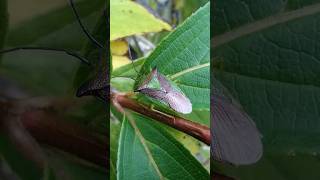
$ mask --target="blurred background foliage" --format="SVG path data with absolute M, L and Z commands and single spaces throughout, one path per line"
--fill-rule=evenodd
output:
M 212 10 L 211 27 L 211 56 L 213 64 L 213 75 L 229 89 L 256 123 L 263 137 L 264 155 L 258 163 L 248 166 L 235 167 L 215 162 L 212 167 L 213 170 L 242 180 L 267 180 L 272 179 L 283 180 L 287 179 L 294 180 L 310 179 L 315 180 L 320 178 L 319 170 L 320 166 L 320 148 L 319 143 L 320 125 L 319 110 L 320 96 L 319 81 L 320 73 L 319 32 L 320 6 L 319 1 L 315 0 L 302 1 L 292 0 L 253 1 L 249 0 L 240 1 L 234 0 L 217 0 Z
M 118 1 L 113 1 L 114 5 L 111 13 L 118 14 L 114 16 L 111 15 L 111 30 L 110 35 L 111 51 L 114 59 L 113 66 L 115 69 L 131 62 L 129 58 L 128 60 L 127 53 L 128 47 L 123 38 L 129 37 L 127 40 L 134 49 L 137 54 L 132 55 L 133 60 L 134 59 L 145 56 L 150 53 L 161 40 L 174 28 L 181 23 L 197 9 L 205 4 L 209 0 L 201 0 L 197 1 L 187 0 L 166 0 L 162 1 L 146 0 L 138 0 L 134 3 L 128 0 L 125 5 L 117 2 Z M 138 19 L 142 21 L 136 21 L 132 19 Z M 137 24 L 137 22 L 142 22 L 144 23 Z M 135 35 L 130 38 L 129 35 Z M 138 45 L 140 47 L 134 47 Z
M 71 136 L 78 137 L 78 141 L 87 141 L 91 137 L 104 147 L 107 141 L 108 129 L 106 104 L 92 97 L 76 98 L 75 93 L 79 85 L 75 83 L 82 72 L 82 82 L 86 81 L 87 72 L 79 71 L 80 67 L 87 67 L 82 65 L 78 59 L 59 52 L 36 50 L 22 50 L 6 54 L 2 56 L 0 67 L 0 85 L 4 83 L 3 78 L 14 82 L 14 87 L 19 86 L 19 90 L 25 93 L 30 97 L 49 97 L 55 99 L 64 99 L 73 103 L 70 105 L 62 103 L 58 109 L 53 111 L 52 119 L 41 119 L 41 121 L 50 125 L 44 127 L 43 137 L 46 137 L 46 132 L 50 133 L 50 127 L 58 123 L 62 127 L 57 127 L 58 131 L 64 131 Z M 9 27 L 4 48 L 8 48 L 24 46 L 31 47 L 46 47 L 64 49 L 78 52 L 84 56 L 90 51 L 88 40 L 82 31 L 67 1 L 63 0 L 52 1 L 46 0 L 40 0 L 22 1 L 8 0 Z M 23 154 L 5 133 L 1 134 L 0 148 L 1 158 L 1 168 L 11 173 L 17 179 L 35 180 L 40 179 L 84 180 L 93 179 L 105 179 L 108 175 L 104 165 L 97 164 L 80 156 L 73 152 L 68 152 L 77 142 L 71 143 L 63 139 L 64 132 L 60 132 L 61 136 L 56 137 L 57 144 L 62 143 L 64 147 L 54 146 L 42 141 L 38 142 L 41 146 L 41 151 L 45 154 L 47 166 L 42 170 L 27 158 Z M 93 1 L 87 0 L 78 0 L 75 5 L 85 25 L 91 32 L 98 32 L 96 25 L 101 18 L 106 1 L 102 0 Z M 91 62 L 104 60 L 97 56 L 87 56 Z M 79 152 L 86 151 L 92 147 L 78 148 Z M 95 37 L 107 37 L 107 34 L 94 34 Z M 77 128 L 81 129 L 86 133 L 77 135 Z M 0 9 L 4 8 L 5 1 L 1 0 Z M 1 91 L 0 98 L 6 98 Z M 67 107 L 64 111 L 62 107 Z M 63 144 L 66 142 L 71 144 Z M 107 152 L 102 154 L 105 156 Z

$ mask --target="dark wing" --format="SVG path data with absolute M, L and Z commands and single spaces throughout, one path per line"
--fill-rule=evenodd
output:
M 78 97 L 92 95 L 98 97 L 102 99 L 106 102 L 108 102 L 109 96 L 109 86 L 110 88 L 108 81 L 107 67 L 102 67 L 102 70 L 99 71 L 99 73 L 97 73 L 96 77 L 83 84 L 77 91 L 76 96 Z
M 149 88 L 145 88 L 138 91 L 139 92 L 155 99 L 159 100 L 163 100 L 165 98 L 166 94 L 166 92 L 159 90 L 157 90 Z
M 213 87 L 211 97 L 211 154 L 214 160 L 228 163 L 236 165 L 240 165 L 251 164 L 257 162 L 261 157 L 263 152 L 263 148 L 262 143 L 260 138 L 261 136 L 253 121 L 239 105 L 230 97 L 223 95 L 225 91 L 214 88 Z

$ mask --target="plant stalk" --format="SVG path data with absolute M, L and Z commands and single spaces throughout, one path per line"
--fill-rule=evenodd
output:
M 179 117 L 175 117 L 171 115 L 167 115 L 164 113 L 155 111 L 147 107 L 141 105 L 136 101 L 128 97 L 127 95 L 114 92 L 113 92 L 111 97 L 113 98 L 113 102 L 117 102 L 119 105 L 123 107 L 134 111 L 158 121 L 183 132 L 199 140 L 208 145 L 210 145 L 211 139 L 210 133 L 210 129 L 207 127 L 198 123 Z

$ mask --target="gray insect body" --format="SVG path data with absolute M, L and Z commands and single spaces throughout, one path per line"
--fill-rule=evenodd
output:
M 169 107 L 176 111 L 180 113 L 187 114 L 192 112 L 192 105 L 189 99 L 185 96 L 181 90 L 176 87 L 173 86 L 166 77 L 159 73 L 158 72 L 156 68 L 154 68 L 141 85 L 140 85 L 136 91 L 155 99 L 165 103 L 169 105 Z

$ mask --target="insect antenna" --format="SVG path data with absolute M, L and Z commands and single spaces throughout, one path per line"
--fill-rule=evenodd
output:
M 133 68 L 138 75 L 138 72 L 135 66 L 134 65 L 132 56 L 130 46 L 128 42 L 128 55 L 131 62 Z
M 81 57 L 81 55 L 75 52 L 62 49 L 46 47 L 17 47 L 13 48 L 1 50 L 0 49 L 0 54 L 10 53 L 11 52 L 23 50 L 40 50 L 49 51 L 62 52 L 73 57 L 74 57 L 79 60 L 83 63 L 89 65 L 91 65 L 87 59 L 83 57 Z M 98 47 L 100 48 L 104 48 L 88 31 L 81 21 L 80 16 L 75 7 L 74 1 L 73 0 L 69 0 L 69 3 L 72 9 L 81 28 L 90 41 Z M 104 13 L 106 17 L 106 10 L 104 10 Z
M 70 56 L 74 57 L 79 60 L 83 63 L 89 65 L 91 65 L 88 60 L 82 57 L 77 53 L 72 51 L 67 51 L 69 50 L 55 48 L 43 47 L 17 47 L 8 49 L 0 50 L 0 54 L 10 53 L 11 52 L 25 50 L 39 50 L 48 51 L 61 52 L 65 53 Z
M 80 18 L 80 16 L 77 10 L 76 9 L 75 4 L 74 6 L 74 2 L 73 0 L 69 0 L 69 3 L 80 26 L 83 31 L 90 41 L 98 47 L 102 49 L 105 47 L 97 41 L 89 32 L 85 26 L 83 24 Z M 106 16 L 106 13 L 105 14 Z

